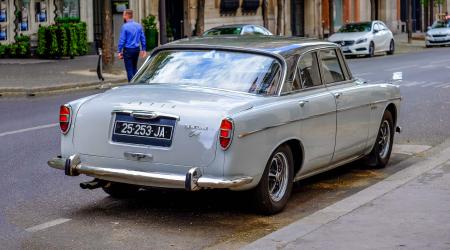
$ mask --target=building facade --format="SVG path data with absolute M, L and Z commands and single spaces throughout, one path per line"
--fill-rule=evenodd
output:
M 248 23 L 264 25 L 274 34 L 314 37 L 322 38 L 328 36 L 331 31 L 330 26 L 330 19 L 332 18 L 333 29 L 337 30 L 342 24 L 349 22 L 368 21 L 374 19 L 383 20 L 393 32 L 405 31 L 407 0 L 205 0 L 204 17 L 204 30 L 225 24 Z M 0 43 L 13 43 L 15 36 L 21 34 L 34 36 L 40 26 L 53 24 L 58 17 L 78 17 L 88 25 L 88 41 L 92 43 L 101 41 L 103 28 L 104 1 L 111 1 L 112 11 L 113 40 L 117 40 L 121 25 L 123 24 L 122 11 L 127 8 L 133 9 L 135 13 L 135 20 L 139 21 L 150 14 L 159 18 L 160 12 L 160 2 L 165 1 L 165 13 L 169 39 L 177 39 L 194 35 L 198 14 L 198 0 L 53 0 L 0 0 Z M 413 0 L 413 24 L 414 30 L 424 30 L 433 18 L 434 14 L 440 12 L 445 13 L 450 5 L 450 0 L 445 0 L 443 4 L 433 7 L 433 14 L 421 4 L 421 0 Z M 282 17 L 278 18 L 278 1 L 283 1 Z M 281 21 L 281 29 L 277 32 L 277 20 Z

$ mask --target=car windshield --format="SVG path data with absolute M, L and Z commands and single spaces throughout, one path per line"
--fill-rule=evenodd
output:
M 220 28 L 212 29 L 208 31 L 205 32 L 204 35 L 238 35 L 241 33 L 242 27 L 233 27 L 227 28 L 223 27 L 225 28 Z
M 433 29 L 438 28 L 450 28 L 450 21 L 448 20 L 442 21 L 444 20 L 438 20 L 440 21 L 435 21 L 432 26 L 431 28 Z
M 371 26 L 372 26 L 371 22 L 367 22 L 363 23 L 351 23 L 343 25 L 338 31 L 339 32 L 343 33 L 356 32 L 370 32 L 371 30 Z
M 166 50 L 158 53 L 151 58 L 144 66 L 140 74 L 135 78 L 134 83 L 143 84 L 167 84 L 197 86 L 230 90 L 265 95 L 270 95 L 276 93 L 281 72 L 281 65 L 276 59 L 269 56 L 248 53 L 212 50 L 177 51 L 173 50 Z

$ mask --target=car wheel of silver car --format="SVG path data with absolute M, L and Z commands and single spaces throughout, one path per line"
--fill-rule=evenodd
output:
M 373 42 L 371 42 L 369 46 L 369 50 L 368 57 L 373 57 L 375 54 L 375 46 Z
M 394 126 L 392 115 L 390 111 L 386 110 L 383 116 L 381 123 L 375 143 L 371 152 L 366 158 L 366 164 L 373 168 L 384 168 L 387 164 L 389 160 L 391 154 L 394 136 L 395 131 Z
M 389 50 L 387 53 L 389 55 L 393 55 L 395 51 L 395 45 L 394 40 L 391 40 Z
M 112 182 L 108 182 L 105 186 L 102 187 L 103 190 L 112 197 L 117 198 L 126 198 L 134 196 L 139 190 L 140 186 L 133 185 L 129 184 Z
M 274 214 L 281 211 L 286 205 L 292 191 L 293 179 L 293 159 L 292 152 L 287 145 L 283 145 L 278 148 L 275 151 L 271 156 L 267 164 L 262 177 L 257 187 L 253 191 L 253 196 L 254 194 L 256 208 L 262 213 L 267 214 Z

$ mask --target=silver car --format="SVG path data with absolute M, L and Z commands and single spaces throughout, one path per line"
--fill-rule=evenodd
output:
M 250 24 L 233 24 L 231 25 L 225 25 L 212 28 L 203 33 L 203 36 L 224 35 L 273 35 L 270 31 L 263 27 L 258 25 Z
M 439 46 L 446 45 L 450 45 L 450 20 L 448 19 L 446 20 L 441 20 L 435 21 L 431 27 L 428 27 L 428 31 L 426 32 L 425 43 L 426 47 Z
M 308 39 L 274 37 L 233 36 L 229 37 L 208 37 L 185 39 L 157 48 L 140 69 L 131 84 L 67 103 L 60 107 L 61 155 L 48 161 L 48 166 L 65 171 L 65 175 L 74 176 L 82 174 L 94 177 L 92 181 L 81 183 L 82 188 L 94 189 L 100 187 L 111 196 L 122 197 L 146 187 L 178 188 L 190 191 L 213 188 L 229 189 L 238 191 L 250 190 L 257 210 L 269 214 L 279 212 L 285 207 L 294 182 L 359 159 L 374 167 L 385 167 L 390 157 L 400 109 L 400 87 L 387 83 L 369 84 L 356 79 L 351 74 L 340 49 L 336 44 Z

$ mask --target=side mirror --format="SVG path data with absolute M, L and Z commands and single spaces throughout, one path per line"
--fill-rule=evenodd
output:
M 375 34 L 379 32 L 379 30 L 374 29 L 373 32 L 373 34 Z

